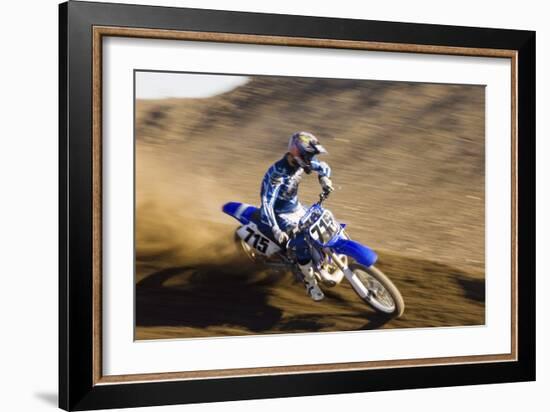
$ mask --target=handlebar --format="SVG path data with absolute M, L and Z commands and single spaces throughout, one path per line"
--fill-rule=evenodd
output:
M 318 200 L 317 204 L 320 205 L 326 200 L 327 200 L 331 192 L 329 191 L 323 191 L 319 196 L 319 202 Z

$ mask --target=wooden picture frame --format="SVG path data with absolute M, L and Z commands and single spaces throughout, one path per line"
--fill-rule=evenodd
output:
M 59 406 L 67 410 L 80 410 L 326 394 L 535 380 L 535 32 L 524 31 L 371 21 L 98 3 L 72 2 L 60 4 L 60 69 L 59 73 L 60 95 L 60 175 L 59 370 Z M 109 36 L 120 37 L 303 47 L 504 58 L 511 60 L 512 94 L 509 122 L 512 130 L 511 183 L 511 291 L 511 352 L 506 354 L 285 366 L 104 376 L 102 372 L 102 183 L 107 177 L 102 172 L 102 40 Z

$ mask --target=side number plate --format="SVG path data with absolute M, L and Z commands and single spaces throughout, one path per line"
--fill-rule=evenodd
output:
M 259 252 L 265 255 L 269 256 L 274 253 L 280 250 L 279 246 L 263 235 L 253 224 L 249 224 L 241 227 L 237 232 L 240 238 L 244 240 L 248 244 Z

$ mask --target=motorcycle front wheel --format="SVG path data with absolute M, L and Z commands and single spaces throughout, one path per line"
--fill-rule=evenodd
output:
M 384 273 L 374 266 L 368 267 L 355 263 L 349 265 L 349 269 L 354 273 L 363 285 L 369 292 L 368 297 L 361 298 L 377 311 L 391 316 L 397 318 L 403 314 L 405 307 L 404 301 L 398 289 Z

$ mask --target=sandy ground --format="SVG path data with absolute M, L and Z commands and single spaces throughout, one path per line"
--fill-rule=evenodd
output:
M 480 325 L 484 323 L 484 308 L 485 288 L 483 279 L 479 273 L 473 274 L 434 262 L 382 253 L 377 267 L 388 273 L 401 292 L 406 303 L 406 311 L 402 318 L 389 321 L 387 317 L 379 315 L 360 300 L 346 281 L 331 289 L 325 289 L 325 299 L 320 302 L 314 302 L 308 298 L 302 285 L 295 280 L 293 274 L 251 266 L 243 261 L 228 261 L 215 264 L 203 264 L 169 267 L 141 277 L 136 285 L 137 311 L 136 339 L 196 337 L 320 331 L 342 331 L 381 328 L 402 328 L 436 326 Z

